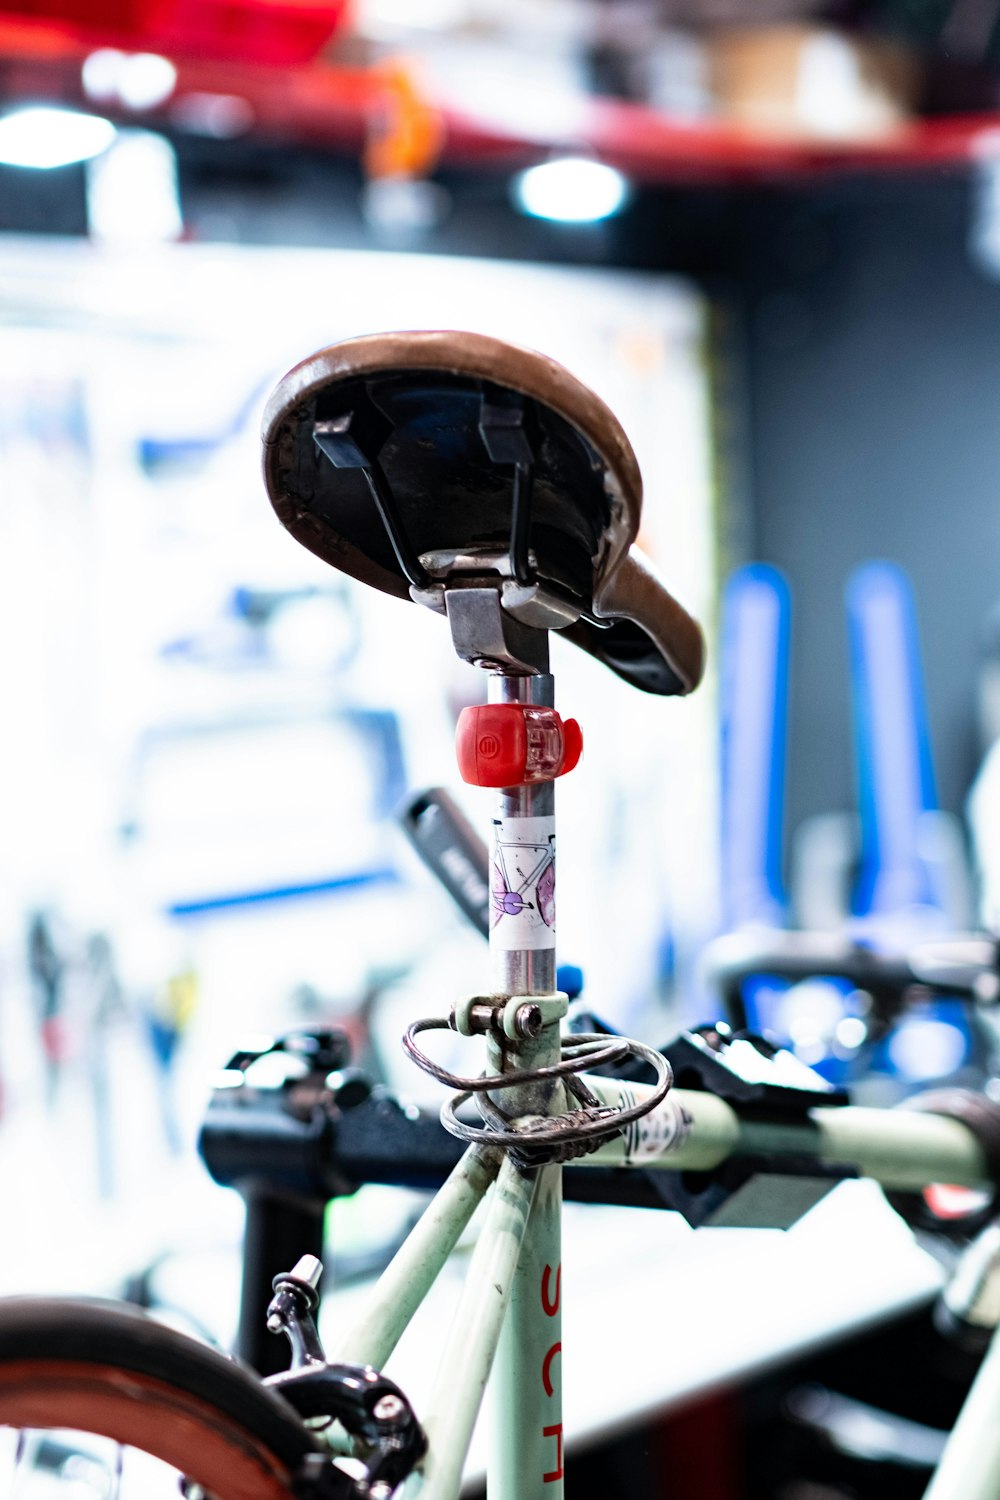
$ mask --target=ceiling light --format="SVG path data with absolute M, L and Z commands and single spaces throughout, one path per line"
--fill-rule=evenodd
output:
M 42 106 L 29 106 L 0 118 L 0 164 L 47 169 L 78 163 L 100 155 L 115 139 L 115 127 L 104 118 L 69 110 Z
M 119 104 L 132 111 L 150 110 L 162 105 L 173 94 L 177 81 L 177 69 L 169 59 L 153 52 L 128 54 L 114 48 L 101 48 L 88 55 L 82 66 L 82 86 L 87 97 L 97 102 Z
M 515 178 L 513 189 L 516 204 L 524 212 L 532 216 L 567 223 L 585 223 L 603 220 L 617 213 L 624 207 L 629 191 L 627 179 L 613 167 L 591 159 L 566 157 L 549 161 L 528 169 Z
M 123 66 L 118 90 L 123 103 L 128 109 L 137 110 L 152 109 L 165 102 L 173 93 L 177 80 L 177 70 L 169 59 L 155 53 L 138 53 L 127 57 Z
M 81 76 L 83 89 L 88 99 L 100 102 L 117 102 L 121 74 L 126 55 L 116 48 L 100 48 L 89 54 L 82 63 Z

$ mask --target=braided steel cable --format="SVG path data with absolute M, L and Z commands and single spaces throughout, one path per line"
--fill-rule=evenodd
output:
M 631 1039 L 591 1033 L 563 1037 L 560 1062 L 527 1069 L 470 1077 L 454 1074 L 433 1061 L 415 1041 L 425 1031 L 451 1029 L 446 1018 L 425 1018 L 412 1023 L 402 1038 L 404 1049 L 417 1066 L 443 1084 L 458 1090 L 441 1108 L 441 1123 L 450 1133 L 466 1141 L 505 1148 L 519 1165 L 530 1167 L 573 1160 L 594 1150 L 655 1109 L 664 1100 L 674 1081 L 670 1064 L 660 1051 Z M 649 1063 L 656 1073 L 656 1083 L 647 1098 L 629 1107 L 602 1106 L 578 1074 L 588 1070 L 619 1065 L 632 1055 Z M 562 1080 L 581 1107 L 551 1116 L 528 1115 L 517 1118 L 506 1113 L 490 1095 L 516 1086 Z M 474 1097 L 484 1125 L 478 1127 L 457 1118 L 457 1109 Z

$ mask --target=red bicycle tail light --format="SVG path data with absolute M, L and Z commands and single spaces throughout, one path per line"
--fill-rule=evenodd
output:
M 460 774 L 467 783 L 487 787 L 509 787 L 553 780 L 575 768 L 582 752 L 582 731 L 574 719 L 563 720 L 554 709 L 527 704 L 490 704 L 464 708 L 458 720 L 456 746 Z

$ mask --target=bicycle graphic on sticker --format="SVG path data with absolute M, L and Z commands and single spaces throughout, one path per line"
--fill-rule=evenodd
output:
M 554 820 L 549 817 L 494 819 L 493 824 L 493 848 L 491 874 L 491 937 L 505 949 L 533 949 L 555 947 L 555 849 Z

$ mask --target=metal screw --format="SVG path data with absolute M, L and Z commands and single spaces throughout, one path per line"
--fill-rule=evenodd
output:
M 533 1004 L 526 1004 L 519 1007 L 515 1013 L 515 1030 L 520 1037 L 531 1038 L 537 1037 L 543 1027 L 543 1018 L 540 1006 Z
M 378 1400 L 373 1408 L 373 1415 L 376 1420 L 382 1422 L 390 1422 L 397 1421 L 402 1415 L 405 1409 L 403 1400 L 398 1395 L 387 1393 Z

